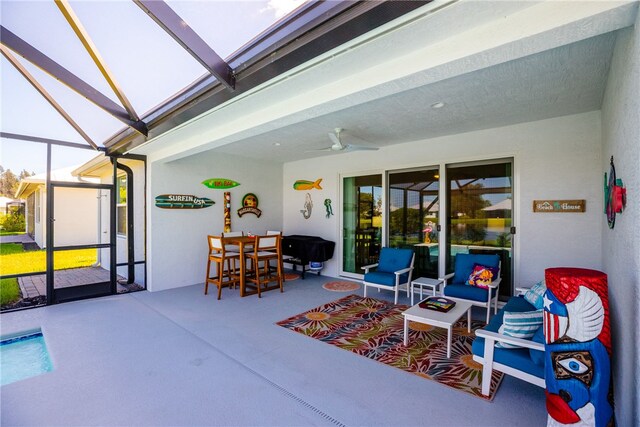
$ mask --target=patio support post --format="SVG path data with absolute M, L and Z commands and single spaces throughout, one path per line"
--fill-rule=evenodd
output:
M 53 304 L 54 288 L 54 260 L 53 256 L 54 232 L 53 222 L 56 220 L 53 217 L 53 209 L 54 205 L 53 196 L 53 187 L 51 183 L 51 171 L 52 149 L 51 144 L 47 144 L 47 157 L 46 190 L 46 210 L 45 214 L 46 246 L 46 293 L 47 305 Z
M 110 290 L 111 294 L 117 294 L 117 255 L 116 251 L 117 233 L 117 208 L 116 210 L 117 202 L 117 194 L 116 190 L 117 174 L 117 163 L 112 157 L 112 177 L 113 191 L 111 191 L 110 212 Z
M 128 271 L 127 284 L 132 284 L 135 280 L 135 270 L 134 219 L 134 198 L 133 173 L 132 169 L 125 165 L 117 162 L 116 158 L 115 163 L 118 169 L 125 171 L 127 178 L 127 261 L 128 259 L 127 265 Z

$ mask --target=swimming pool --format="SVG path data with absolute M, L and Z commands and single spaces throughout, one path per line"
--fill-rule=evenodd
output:
M 53 366 L 47 350 L 45 341 L 41 331 L 32 331 L 16 336 L 4 338 L 0 341 L 0 385 L 6 385 L 24 379 L 39 375 L 53 370 Z

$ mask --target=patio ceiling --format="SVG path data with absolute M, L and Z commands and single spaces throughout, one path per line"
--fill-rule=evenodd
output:
M 282 163 L 330 155 L 362 156 L 358 154 L 318 151 L 331 145 L 327 134 L 337 127 L 343 128 L 344 143 L 367 144 L 385 149 L 401 143 L 586 112 L 600 109 L 618 31 L 633 25 L 638 5 L 632 2 L 612 3 L 580 2 L 579 7 L 567 8 L 563 3 L 552 2 L 498 2 L 488 9 L 477 2 L 434 2 L 398 19 L 378 33 L 374 31 L 354 42 L 346 44 L 293 73 L 281 77 L 259 91 L 194 118 L 191 122 L 137 148 L 132 152 L 153 155 L 152 160 L 172 161 L 210 150 L 269 162 Z M 441 108 L 432 108 L 435 103 L 444 103 Z
M 615 33 L 607 33 L 584 41 L 428 85 L 402 92 L 314 118 L 216 148 L 218 152 L 277 162 L 286 162 L 328 155 L 342 155 L 327 151 L 311 151 L 332 145 L 326 133 L 338 126 L 344 128 L 344 141 L 380 147 L 387 147 L 406 142 L 591 111 L 600 109 L 612 52 L 616 37 Z M 444 106 L 436 109 L 430 106 L 437 102 L 444 102 Z
M 309 2 L 268 29 L 223 60 L 209 45 L 187 26 L 187 32 L 181 31 L 180 16 L 164 3 L 136 1 L 138 13 L 147 13 L 157 24 L 153 30 L 164 37 L 173 37 L 182 62 L 193 62 L 210 72 L 158 107 L 139 117 L 93 47 L 77 16 L 73 15 L 66 0 L 55 2 L 105 77 L 98 84 L 94 76 L 68 74 L 64 68 L 53 74 L 111 115 L 106 122 L 130 125 L 104 142 L 107 153 L 160 153 L 157 158 L 176 159 L 212 149 L 224 153 L 280 163 L 336 154 L 322 149 L 331 146 L 327 133 L 338 127 L 344 128 L 344 142 L 378 147 L 600 109 L 617 30 L 632 25 L 638 6 L 632 2 L 580 2 L 578 8 L 556 7 L 557 2 L 496 2 L 489 8 L 477 2 L 440 1 L 408 2 Z M 359 75 L 388 64 L 401 72 L 364 87 Z M 11 52 L 21 54 L 7 28 L 3 28 L 3 53 L 10 62 Z M 109 92 L 109 85 L 124 106 L 115 110 L 101 93 Z M 197 16 L 180 2 L 170 2 L 170 7 L 192 19 Z M 491 39 L 485 33 L 501 33 L 501 21 L 507 22 L 508 37 Z M 260 108 L 280 111 L 267 120 L 255 114 Z M 21 139 L 20 134 L 4 127 L 2 138 Z M 50 135 L 30 135 L 31 140 L 57 141 Z M 37 39 L 32 47 L 42 50 L 46 40 Z M 84 15 L 92 8 L 73 2 Z M 318 102 L 297 101 L 317 95 Z M 442 51 L 451 52 L 448 64 Z M 28 64 L 24 71 L 39 71 Z M 92 104 L 86 111 L 98 111 Z M 51 40 L 67 43 L 57 39 L 58 31 Z M 93 28 L 99 38 L 105 35 Z M 143 26 L 155 25 L 150 19 Z

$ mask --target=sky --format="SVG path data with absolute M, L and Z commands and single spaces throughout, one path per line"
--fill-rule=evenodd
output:
M 85 0 L 69 2 L 111 72 L 138 114 L 143 115 L 206 73 L 205 69 L 130 0 L 115 0 L 109 1 Z M 111 99 L 119 103 L 115 95 L 53 1 L 1 0 L 0 5 L 0 20 L 3 26 L 60 64 Z M 295 8 L 303 4 L 304 0 L 219 1 L 215 0 L 183 1 L 167 0 L 167 4 L 179 15 L 221 56 L 225 58 Z M 0 62 L 0 129 L 4 132 L 56 139 L 86 144 L 84 140 L 13 67 L 2 55 Z M 120 122 L 20 57 L 20 62 L 98 145 L 125 126 Z M 0 139 L 0 165 L 17 173 L 23 169 L 37 173 L 46 171 L 46 145 L 4 139 Z M 52 159 L 53 169 L 81 164 L 99 154 L 94 151 L 55 147 Z

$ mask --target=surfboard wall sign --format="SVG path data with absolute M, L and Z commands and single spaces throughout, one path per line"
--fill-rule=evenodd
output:
M 214 189 L 230 189 L 241 184 L 236 181 L 224 178 L 212 178 L 206 180 L 202 182 L 206 187 Z
M 164 195 L 155 196 L 155 205 L 160 208 L 167 209 L 199 209 L 212 206 L 215 202 L 209 198 L 199 197 L 192 195 L 166 194 Z

